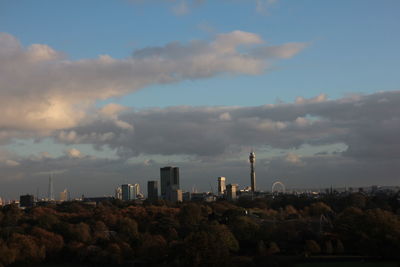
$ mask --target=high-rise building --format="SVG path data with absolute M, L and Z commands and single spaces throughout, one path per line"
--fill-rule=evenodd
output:
M 226 178 L 224 177 L 218 177 L 218 195 L 220 196 L 224 195 L 224 194 L 226 190 Z
M 147 189 L 148 191 L 148 199 L 153 201 L 158 199 L 158 181 L 148 181 Z
M 139 184 L 124 184 L 122 185 L 121 186 L 122 196 L 122 200 L 126 200 L 125 201 L 137 199 L 138 195 L 140 195 L 140 188 Z
M 227 200 L 232 201 L 236 200 L 237 198 L 238 184 L 228 184 L 226 187 L 226 192 Z
M 3 206 L 3 200 L 0 196 L 0 206 Z
M 115 199 L 123 200 L 122 199 L 122 189 L 121 187 L 117 187 L 115 190 Z
M 180 168 L 176 167 L 167 166 L 160 169 L 161 190 L 161 195 L 163 199 L 171 200 L 170 199 L 171 191 L 173 190 L 180 189 L 179 184 L 179 169 Z
M 121 184 L 122 196 L 122 200 L 127 201 L 132 200 L 133 198 L 134 193 L 133 190 L 133 185 L 129 184 L 123 184 L 122 186 Z
M 69 199 L 69 193 L 67 189 L 64 189 L 64 191 L 60 192 L 60 201 L 68 201 Z
M 182 202 L 183 200 L 183 195 L 182 190 L 178 189 L 172 189 L 170 193 L 170 198 L 169 200 L 174 203 L 177 202 Z
M 133 184 L 133 199 L 137 199 L 138 197 L 139 195 L 140 197 L 140 185 L 138 184 Z
M 34 203 L 34 196 L 32 195 L 26 194 L 28 195 L 21 195 L 20 198 L 20 207 L 33 207 Z
M 249 160 L 251 165 L 250 175 L 251 181 L 251 191 L 254 192 L 256 191 L 256 185 L 255 168 L 254 169 L 255 161 L 255 153 L 253 152 L 251 152 L 249 156 Z

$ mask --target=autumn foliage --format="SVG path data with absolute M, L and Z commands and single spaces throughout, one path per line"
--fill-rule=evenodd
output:
M 66 202 L 58 205 L 21 210 L 15 204 L 0 208 L 0 266 L 24 266 L 42 263 L 67 263 L 94 266 L 226 266 L 264 266 L 268 264 L 279 266 L 280 259 L 286 256 L 305 258 L 315 255 L 354 255 L 372 257 L 379 259 L 399 259 L 400 243 L 400 223 L 398 194 L 378 200 L 358 193 L 339 198 L 329 196 L 317 199 L 300 196 L 285 195 L 253 200 L 240 200 L 235 203 L 220 201 L 212 203 L 193 202 L 172 204 L 161 201 L 154 203 L 146 202 L 142 204 L 118 201 L 100 203 L 94 207 L 78 202 Z

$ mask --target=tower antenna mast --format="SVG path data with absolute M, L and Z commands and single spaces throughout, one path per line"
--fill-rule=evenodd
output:
M 250 166 L 250 171 L 251 187 L 251 191 L 254 193 L 256 190 L 256 186 L 255 169 L 255 161 L 256 157 L 255 156 L 255 151 L 251 152 L 249 156 Z

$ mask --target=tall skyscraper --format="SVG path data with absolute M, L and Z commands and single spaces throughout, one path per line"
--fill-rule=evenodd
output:
M 237 198 L 238 184 L 229 184 L 226 186 L 226 190 L 227 200 L 232 201 L 236 200 Z
M 249 160 L 251 165 L 251 170 L 250 174 L 251 182 L 251 191 L 254 192 L 256 191 L 256 186 L 255 169 L 254 167 L 255 163 L 255 153 L 253 152 L 251 152 L 249 156 Z
M 147 189 L 148 191 L 148 199 L 153 201 L 158 199 L 158 181 L 148 181 Z
M 121 184 L 122 196 L 122 200 L 126 201 L 133 200 L 134 191 L 133 186 L 134 185 L 129 184 L 123 184 L 122 186 Z
M 133 184 L 133 199 L 137 199 L 140 194 L 140 185 L 138 184 Z
M 176 189 L 180 189 L 179 184 L 179 169 L 180 168 L 176 167 L 167 166 L 160 169 L 161 190 L 161 195 L 163 199 L 166 199 L 170 200 L 171 191 Z
M 221 196 L 225 193 L 226 189 L 226 178 L 224 177 L 218 177 L 218 195 Z

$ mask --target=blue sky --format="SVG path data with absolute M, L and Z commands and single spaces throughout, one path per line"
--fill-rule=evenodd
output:
M 259 183 L 267 189 L 276 176 L 300 178 L 284 180 L 290 187 L 342 185 L 346 183 L 356 186 L 376 183 L 372 176 L 382 170 L 388 170 L 380 181 L 385 184 L 395 184 L 397 163 L 392 161 L 400 146 L 397 140 L 399 112 L 397 94 L 400 88 L 400 34 L 400 2 L 396 0 L 340 0 L 336 1 L 254 0 L 121 0 L 54 1 L 50 0 L 24 1 L 1 0 L 0 5 L 0 115 L 0 166 L 5 174 L 0 174 L 0 189 L 4 185 L 17 195 L 20 184 L 46 183 L 42 173 L 51 172 L 63 173 L 60 184 L 69 187 L 83 179 L 82 188 L 92 194 L 108 194 L 118 181 L 128 179 L 142 183 L 158 174 L 158 167 L 167 164 L 183 166 L 185 188 L 197 185 L 206 189 L 213 176 L 234 176 L 235 182 L 245 185 L 247 181 L 247 155 L 250 149 L 256 149 L 259 170 L 266 178 Z M 331 172 L 324 178 L 318 178 L 322 168 Z M 368 168 L 368 174 L 356 171 Z M 133 54 L 144 53 L 144 59 Z M 98 173 L 105 165 L 109 168 Z
M 271 72 L 256 76 L 224 76 L 211 79 L 181 82 L 183 83 L 149 87 L 137 93 L 113 100 L 119 103 L 135 107 L 145 107 L 179 105 L 259 105 L 267 103 L 274 103 L 277 99 L 290 102 L 297 96 L 311 97 L 324 92 L 331 98 L 338 98 L 353 93 L 369 93 L 377 91 L 396 90 L 399 84 L 398 65 L 400 55 L 397 51 L 400 44 L 398 11 L 400 7 L 399 1 L 279 1 L 269 6 L 266 13 L 257 13 L 255 1 L 206 1 L 191 8 L 186 15 L 174 15 L 173 8 L 181 3 L 177 1 L 47 1 L 3 1 L 0 16 L 0 30 L 14 35 L 25 45 L 36 43 L 46 44 L 57 50 L 66 53 L 71 59 L 95 58 L 99 55 L 106 54 L 118 58 L 129 57 L 134 49 L 152 46 L 159 46 L 175 41 L 185 42 L 196 39 L 209 39 L 215 34 L 239 30 L 257 33 L 270 43 L 275 45 L 287 42 L 309 42 L 310 46 L 290 60 L 279 62 Z

